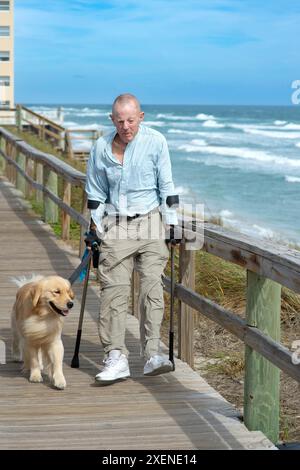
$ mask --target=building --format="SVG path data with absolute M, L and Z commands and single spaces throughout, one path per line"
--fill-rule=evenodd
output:
M 14 45 L 13 22 L 13 0 L 0 0 L 0 116 L 8 115 L 7 110 L 14 108 L 15 105 L 14 100 Z

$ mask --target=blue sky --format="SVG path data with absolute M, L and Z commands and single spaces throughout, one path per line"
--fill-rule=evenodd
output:
M 300 4 L 299 0 L 74 0 L 15 0 L 15 49 L 16 101 L 26 103 L 110 103 L 115 96 L 123 92 L 135 93 L 143 104 L 291 104 L 291 82 L 300 78 L 299 42 L 300 20 Z

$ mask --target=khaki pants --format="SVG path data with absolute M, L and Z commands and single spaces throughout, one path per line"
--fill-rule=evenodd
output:
M 126 318 L 128 310 L 128 301 L 131 291 L 131 279 L 134 266 L 139 273 L 140 281 L 139 303 L 140 317 L 140 330 L 142 351 L 146 359 L 160 352 L 160 328 L 163 317 L 164 305 L 163 294 L 162 275 L 169 256 L 169 251 L 164 238 L 164 229 L 159 212 L 155 211 L 128 222 L 126 218 L 121 218 L 117 224 L 112 224 L 102 241 L 99 268 L 101 288 L 99 324 L 99 334 L 106 356 L 112 349 L 118 349 L 128 357 L 128 351 L 125 345 Z

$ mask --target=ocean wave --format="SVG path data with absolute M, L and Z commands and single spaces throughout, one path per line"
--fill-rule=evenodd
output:
M 232 218 L 234 214 L 230 211 L 225 209 L 220 212 L 220 216 L 223 218 Z
M 272 229 L 255 224 L 251 226 L 247 226 L 240 224 L 238 224 L 239 230 L 243 233 L 250 236 L 271 241 L 275 241 L 280 238 L 278 234 L 277 236 L 274 231 Z
M 213 115 L 209 115 L 202 113 L 200 113 L 196 115 L 196 119 L 199 120 L 214 120 L 216 119 Z
M 65 125 L 63 126 L 67 128 L 72 127 L 79 126 L 79 124 L 75 122 L 71 121 L 66 121 L 63 124 Z
M 278 243 L 285 246 L 294 245 L 295 241 L 284 238 L 283 239 L 283 235 L 278 232 L 276 232 L 269 227 L 263 226 L 257 223 L 248 223 L 244 220 L 240 220 L 235 217 L 230 211 L 224 210 L 219 213 L 221 217 L 223 222 L 223 226 L 229 229 L 232 229 L 246 235 L 263 240 L 269 241 L 273 243 Z M 224 216 L 222 218 L 222 212 L 227 212 L 230 214 L 228 217 Z
M 246 148 L 225 147 L 211 146 L 205 146 L 201 143 L 199 144 L 197 139 L 192 140 L 191 144 L 185 145 L 180 146 L 179 149 L 188 152 L 196 152 L 200 153 L 213 154 L 222 156 L 242 158 L 242 159 L 251 160 L 257 161 L 261 163 L 273 164 L 281 166 L 288 166 L 292 168 L 300 168 L 300 159 L 296 160 L 284 157 L 277 156 L 264 151 L 251 150 Z
M 234 215 L 229 211 L 225 210 L 221 211 L 220 215 L 223 221 L 223 225 L 229 229 L 233 229 L 239 232 L 252 237 L 272 241 L 282 238 L 271 229 L 257 224 L 248 224 L 245 222 L 231 217 Z M 230 216 L 222 216 L 222 212 L 229 212 Z
M 288 176 L 289 175 L 285 176 L 285 178 L 286 182 L 293 183 L 300 183 L 300 177 Z
M 47 106 L 32 106 L 27 109 L 29 109 L 33 110 L 33 111 L 38 113 L 42 111 L 48 112 L 53 112 L 57 113 L 57 108 L 55 108 Z
M 83 125 L 76 123 L 69 123 L 69 125 L 67 126 L 70 131 L 73 130 L 81 129 L 84 130 L 99 130 L 104 129 L 102 128 L 106 126 L 103 126 L 97 123 L 85 124 L 81 124 Z M 68 123 L 64 123 L 65 125 Z
M 300 125 L 292 123 L 286 123 L 286 121 L 274 121 L 278 123 L 276 125 L 260 124 L 243 124 L 227 123 L 227 126 L 234 129 L 238 129 L 242 130 L 246 132 L 249 131 L 249 133 L 257 133 L 258 135 L 258 132 L 253 132 L 258 130 L 262 132 L 269 131 L 274 131 L 277 133 L 278 130 L 282 131 L 291 130 L 300 130 Z M 282 137 L 285 134 L 283 133 L 282 133 Z M 281 134 L 281 133 L 278 133 L 278 135 Z
M 203 139 L 195 139 L 191 144 L 184 144 L 179 146 L 178 149 L 178 150 L 182 150 L 188 152 L 198 152 L 200 147 L 204 147 L 207 148 L 207 142 Z M 193 142 L 198 142 L 196 143 L 192 144 L 194 143 Z
M 63 107 L 61 108 L 63 112 L 78 112 L 80 108 L 68 107 Z
M 287 121 L 279 120 L 275 120 L 274 123 L 274 125 L 279 126 L 283 125 L 287 123 Z
M 201 135 L 204 133 L 197 131 L 190 131 L 178 129 L 170 129 L 169 128 L 168 133 L 173 134 L 177 134 L 194 135 Z
M 90 151 L 93 144 L 94 143 L 90 140 L 87 140 L 83 139 L 81 140 L 72 140 L 72 148 L 76 151 L 81 151 L 88 152 Z
M 70 115 L 80 117 L 104 117 L 104 116 L 108 117 L 110 114 L 109 112 L 91 111 L 85 112 L 76 110 L 76 112 L 67 112 L 63 113 L 66 115 Z
M 300 142 L 299 142 L 295 144 L 296 147 L 300 147 Z
M 181 195 L 181 196 L 190 194 L 190 192 L 189 188 L 182 186 L 177 186 L 174 188 L 174 192 L 179 195 Z
M 226 126 L 223 124 L 219 123 L 214 120 L 206 120 L 208 121 L 204 121 L 202 125 L 203 125 L 203 127 L 219 128 L 223 128 Z
M 156 115 L 157 120 L 158 119 L 175 120 L 182 120 L 184 121 L 189 120 L 193 120 L 196 118 L 189 116 L 179 116 L 170 114 L 166 114 L 160 113 Z
M 271 138 L 286 139 L 299 139 L 300 137 L 300 133 L 292 132 L 287 132 L 281 131 L 283 132 L 272 131 L 268 131 L 260 130 L 252 128 L 245 128 L 245 130 L 244 130 L 246 133 L 259 135 Z
M 147 126 L 149 126 L 162 127 L 166 125 L 164 122 L 160 121 L 144 121 L 143 123 Z
M 289 123 L 285 125 L 284 124 L 283 129 L 294 130 L 300 130 L 300 125 L 298 124 L 293 123 Z

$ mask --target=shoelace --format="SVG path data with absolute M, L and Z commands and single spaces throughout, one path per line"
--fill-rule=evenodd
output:
M 114 366 L 119 360 L 119 358 L 115 358 L 109 357 L 108 358 L 103 360 L 103 363 L 106 365 L 104 366 L 110 367 Z

